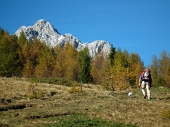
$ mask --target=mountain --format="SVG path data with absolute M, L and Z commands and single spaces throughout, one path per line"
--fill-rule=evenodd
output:
M 88 47 L 89 51 L 91 56 L 94 57 L 97 53 L 102 52 L 106 54 L 108 54 L 110 51 L 111 45 L 107 42 L 103 40 L 97 40 L 93 42 L 89 43 L 81 43 L 81 41 L 76 37 L 75 37 L 71 34 L 67 34 L 61 35 L 54 26 L 45 20 L 44 19 L 40 19 L 40 20 L 36 22 L 33 26 L 27 26 L 29 27 L 23 26 L 22 26 L 14 33 L 19 37 L 21 32 L 23 31 L 24 32 L 27 39 L 31 41 L 32 40 L 36 37 L 41 41 L 45 42 L 48 45 L 52 47 L 54 47 L 57 45 L 63 46 L 68 42 L 74 46 L 78 51 L 82 50 L 84 47 Z

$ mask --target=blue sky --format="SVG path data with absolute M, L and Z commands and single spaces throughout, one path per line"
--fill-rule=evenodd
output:
M 116 49 L 120 48 L 123 52 L 126 49 L 130 53 L 138 53 L 145 65 L 151 65 L 152 56 L 155 55 L 159 58 L 160 54 L 164 50 L 170 53 L 170 0 L 14 0 L 0 0 L 0 27 L 12 34 L 22 25 L 31 26 L 40 19 L 44 19 L 52 24 L 61 34 L 70 33 L 74 36 L 79 38 L 83 42 L 92 42 L 96 40 L 104 40 L 112 44 Z

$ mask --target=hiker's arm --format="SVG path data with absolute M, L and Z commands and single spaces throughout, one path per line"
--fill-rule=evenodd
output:
M 141 86 L 141 76 L 139 79 L 139 86 Z

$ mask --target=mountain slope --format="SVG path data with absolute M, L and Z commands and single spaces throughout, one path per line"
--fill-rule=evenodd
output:
M 101 127 L 99 122 L 93 125 L 95 119 L 100 120 L 104 120 L 117 122 L 116 127 L 118 127 L 118 123 L 123 123 L 135 125 L 139 127 L 169 127 L 170 123 L 170 89 L 163 87 L 152 88 L 152 99 L 149 101 L 143 98 L 141 90 L 137 88 L 132 88 L 133 96 L 129 98 L 128 95 L 129 90 L 123 91 L 107 91 L 103 89 L 100 85 L 84 84 L 81 85 L 81 88 L 77 86 L 74 88 L 75 92 L 74 94 L 70 94 L 73 87 L 64 86 L 64 82 L 61 84 L 53 84 L 33 82 L 31 80 L 24 78 L 15 78 L 17 77 L 10 78 L 0 77 L 0 126 L 8 127 L 27 126 L 33 127 L 38 125 L 39 127 L 55 126 L 59 125 L 60 127 L 66 125 L 66 123 L 76 123 L 72 126 L 79 124 L 78 123 L 82 122 L 82 126 L 86 126 L 87 120 L 90 121 L 89 125 L 97 126 Z M 28 99 L 32 96 L 34 91 L 43 94 L 39 94 L 41 98 L 37 99 Z M 74 116 L 80 114 L 87 117 L 87 119 L 81 120 L 79 119 L 83 117 L 76 117 Z M 120 127 L 136 127 L 134 126 L 124 126 L 121 124 Z M 103 126 L 107 127 L 105 123 Z M 46 81 L 50 81 L 48 78 Z M 93 118 L 93 121 L 89 120 Z M 76 118 L 73 120 L 72 118 Z M 35 89 L 28 89 L 33 88 Z
M 26 37 L 28 40 L 32 40 L 36 37 L 41 41 L 45 42 L 48 45 L 52 47 L 54 47 L 57 45 L 63 46 L 68 42 L 74 46 L 78 51 L 82 50 L 84 47 L 88 47 L 89 51 L 91 56 L 94 57 L 97 53 L 102 52 L 106 54 L 108 54 L 110 51 L 111 45 L 107 42 L 103 40 L 97 40 L 93 42 L 89 43 L 81 43 L 81 41 L 76 37 L 75 37 L 71 34 L 66 34 L 62 35 L 58 32 L 56 28 L 55 28 L 48 22 L 43 19 L 38 20 L 33 26 L 27 26 L 29 27 L 23 26 L 22 26 L 14 33 L 19 37 L 21 32 L 23 31 L 25 33 Z

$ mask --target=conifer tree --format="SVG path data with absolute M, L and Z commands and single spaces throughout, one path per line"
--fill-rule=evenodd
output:
M 93 78 L 93 83 L 97 84 L 101 84 L 103 77 L 104 79 L 104 73 L 106 73 L 102 71 L 104 71 L 103 68 L 105 60 L 103 53 L 100 53 L 96 55 L 92 61 L 91 74 Z
M 76 81 L 78 80 L 79 70 L 78 54 L 77 50 L 69 43 L 65 43 L 67 44 L 64 46 L 65 59 L 64 64 L 66 68 L 65 73 L 65 77 L 70 80 L 76 80 Z
M 151 73 L 152 77 L 152 84 L 156 86 L 163 85 L 161 84 L 157 84 L 157 80 L 159 79 L 158 76 L 160 76 L 160 70 L 159 72 L 160 69 L 159 68 L 160 64 L 159 66 L 159 61 L 157 57 L 154 55 L 152 57 L 152 62 L 150 68 Z
M 24 63 L 23 73 L 22 71 L 23 77 L 31 78 L 29 77 L 34 77 L 34 67 L 31 61 L 27 59 L 25 65 Z
M 109 85 L 109 89 L 114 90 L 116 89 L 114 88 L 117 88 L 121 90 L 123 90 L 129 87 L 129 83 L 128 79 L 130 75 L 131 76 L 129 72 L 129 68 L 126 68 L 124 67 L 120 64 L 119 64 L 115 66 L 110 69 L 110 75 L 109 80 L 111 80 Z
M 139 80 L 139 77 L 142 72 L 144 68 L 143 62 L 141 60 L 140 56 L 136 53 L 131 53 L 129 57 L 128 64 L 129 62 L 130 72 L 133 72 L 133 76 L 135 76 L 129 80 L 132 85 L 136 85 L 135 84 L 137 85 Z
M 65 54 L 63 48 L 61 48 L 58 44 L 54 49 L 56 55 L 54 67 L 52 74 L 54 78 L 55 77 L 63 78 L 65 75 L 66 68 L 64 64 L 65 58 Z
M 116 48 L 114 47 L 112 46 L 114 45 L 111 45 L 110 54 L 109 52 L 110 65 L 113 66 L 114 64 L 114 60 L 116 52 Z
M 119 47 L 117 51 L 115 54 L 114 60 L 114 64 L 115 66 L 120 65 L 123 67 L 127 68 L 129 66 L 128 63 L 129 54 L 127 54 L 129 53 L 125 50 L 123 53 Z
M 123 67 L 128 68 L 129 66 L 128 60 L 129 56 L 129 54 L 127 50 L 124 50 L 123 54 L 122 55 Z
M 170 57 L 166 51 L 162 51 L 160 61 L 160 67 L 161 75 L 163 79 L 165 82 L 166 83 L 162 85 L 169 87 L 170 87 Z
M 80 81 L 84 83 L 88 83 L 92 81 L 92 77 L 90 73 L 91 67 L 91 59 L 89 51 L 87 47 L 85 48 L 79 52 L 80 67 L 80 71 L 79 80 Z
M 39 54 L 43 47 L 43 43 L 41 43 L 41 41 L 36 38 L 34 38 L 33 42 L 30 48 L 30 60 L 35 68 L 36 64 L 37 66 L 37 59 L 39 55 Z
M 122 52 L 120 48 L 118 48 L 118 50 L 116 52 L 114 59 L 114 64 L 115 66 L 121 64 L 119 65 L 123 65 L 122 56 Z
M 44 43 L 42 43 L 43 45 L 43 47 L 38 55 L 37 61 L 38 63 L 35 70 L 35 76 L 38 77 L 52 77 L 52 71 L 54 68 L 54 55 L 51 49 Z
M 28 41 L 26 41 L 23 45 L 21 49 L 21 51 L 22 55 L 21 53 L 22 62 L 23 66 L 25 64 L 27 60 L 31 60 L 31 53 L 30 49 L 31 47 Z
M 23 31 L 20 33 L 20 35 L 18 39 L 18 44 L 20 45 L 21 49 L 22 47 L 27 40 L 25 35 Z
M 8 33 L 9 32 L 5 32 L 0 39 L 0 76 L 16 76 L 20 75 L 21 69 L 20 67 L 21 63 L 19 55 L 19 46 L 16 41 L 16 39 L 12 36 L 10 37 Z

